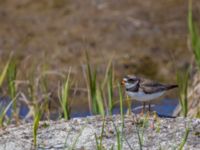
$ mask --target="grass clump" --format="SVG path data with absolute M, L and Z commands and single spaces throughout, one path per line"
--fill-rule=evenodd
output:
M 103 118 L 103 123 L 101 129 L 101 133 L 100 137 L 96 137 L 98 136 L 95 134 L 96 148 L 98 150 L 103 150 L 103 145 L 102 140 L 103 142 L 103 136 L 105 124 L 105 118 Z
M 92 112 L 95 114 L 99 114 L 99 109 L 96 94 L 97 96 L 97 84 L 96 77 L 97 73 L 96 70 L 94 71 L 91 70 L 90 62 L 89 57 L 87 52 L 86 52 L 87 68 L 87 78 L 88 82 L 89 94 L 91 96 L 89 96 L 91 107 L 90 107 Z
M 114 107 L 113 92 L 113 82 L 114 78 L 113 75 L 113 69 L 111 61 L 108 63 L 106 71 L 105 76 L 102 82 L 97 82 L 97 72 L 96 68 L 93 72 L 90 63 L 89 57 L 87 52 L 86 52 L 87 70 L 87 82 L 89 94 L 89 99 L 90 109 L 93 114 L 98 114 L 105 115 L 106 112 L 111 115 Z M 105 90 L 107 84 L 107 92 L 108 98 L 106 98 L 106 94 Z
M 70 110 L 69 95 L 69 88 L 70 84 L 69 86 L 70 76 L 70 72 L 72 71 L 69 71 L 67 78 L 63 85 L 62 85 L 60 90 L 58 91 L 58 95 L 62 110 L 63 110 L 64 118 L 64 119 L 69 120 L 70 118 Z

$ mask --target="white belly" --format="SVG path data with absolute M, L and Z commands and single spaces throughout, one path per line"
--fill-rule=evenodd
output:
M 139 101 L 150 101 L 155 99 L 159 97 L 164 94 L 164 91 L 156 93 L 150 94 L 145 94 L 145 93 L 141 91 L 137 92 L 129 92 L 128 90 L 127 95 L 131 97 L 131 99 Z

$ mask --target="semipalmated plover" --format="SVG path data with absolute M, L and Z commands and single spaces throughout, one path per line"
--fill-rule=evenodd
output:
M 125 85 L 126 90 L 126 94 L 132 99 L 138 101 L 143 102 L 143 112 L 145 108 L 145 102 L 149 102 L 159 97 L 165 93 L 168 90 L 178 87 L 177 85 L 171 84 L 162 84 L 151 80 L 138 77 L 131 75 L 127 75 L 129 76 L 125 76 L 122 81 L 122 84 Z M 149 104 L 149 112 L 150 110 L 150 102 Z

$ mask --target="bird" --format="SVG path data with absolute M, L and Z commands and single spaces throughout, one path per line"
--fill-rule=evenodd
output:
M 175 84 L 162 84 L 152 80 L 135 76 L 133 75 L 128 75 L 123 78 L 121 83 L 125 86 L 126 94 L 132 99 L 130 100 L 135 100 L 143 103 L 143 107 L 142 112 L 144 112 L 145 108 L 145 103 L 148 102 L 149 102 L 149 112 L 151 108 L 150 101 L 151 101 L 161 96 L 167 91 L 171 89 L 177 88 L 179 86 Z

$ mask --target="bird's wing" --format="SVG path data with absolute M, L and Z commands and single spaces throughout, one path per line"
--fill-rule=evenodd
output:
M 166 86 L 162 84 L 152 81 L 148 80 L 143 81 L 145 80 L 143 80 L 140 84 L 140 91 L 141 89 L 144 93 L 149 94 L 151 94 L 156 92 L 160 92 L 166 90 Z

